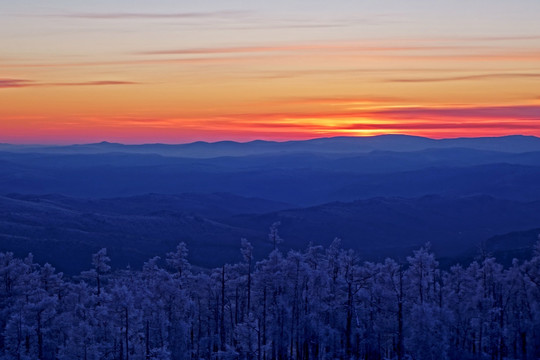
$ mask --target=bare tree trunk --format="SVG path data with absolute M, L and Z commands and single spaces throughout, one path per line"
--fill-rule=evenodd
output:
M 225 266 L 224 264 L 222 268 L 221 285 L 221 296 L 220 329 L 220 334 L 221 350 L 225 351 L 225 339 L 226 341 L 225 332 Z
M 352 284 L 353 283 L 349 282 L 348 285 L 347 309 L 346 324 L 346 334 L 345 332 L 346 340 L 346 353 L 349 357 L 350 356 L 352 352 L 352 344 L 351 342 L 352 330 Z
M 38 359 L 41 360 L 43 359 L 43 336 L 42 332 L 41 315 L 41 311 L 37 313 L 37 327 L 36 331 L 38 340 Z
M 235 289 L 235 302 L 234 319 L 234 325 L 237 325 L 238 323 L 238 315 L 239 295 L 238 286 L 236 286 Z
M 522 359 L 527 359 L 527 337 L 526 332 L 521 332 L 520 335 L 521 339 Z
M 126 354 L 126 360 L 129 360 L 129 316 L 128 309 L 126 306 L 125 311 L 125 336 Z
M 267 291 L 266 286 L 265 284 L 263 291 L 263 326 L 262 324 L 263 329 L 262 342 L 263 346 L 266 346 L 267 341 L 266 334 L 266 319 L 267 313 L 266 315 L 267 309 Z M 264 350 L 264 354 L 263 359 L 266 360 L 266 350 Z
M 257 335 L 257 352 L 258 354 L 257 359 L 260 360 L 261 360 L 261 339 L 261 330 L 260 321 L 261 320 L 257 319 L 258 330 Z
M 148 358 L 150 357 L 150 353 L 149 336 L 149 322 L 147 319 L 146 323 L 145 336 L 146 337 L 145 342 L 145 350 L 146 358 Z
M 251 256 L 249 257 L 248 266 L 248 271 L 247 290 L 247 314 L 248 316 L 251 311 L 251 260 Z

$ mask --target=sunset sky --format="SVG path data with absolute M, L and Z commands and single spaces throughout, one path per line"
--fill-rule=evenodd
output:
M 134 143 L 269 139 L 274 140 L 302 139 L 327 136 L 358 136 L 397 133 L 434 137 L 489 136 L 519 134 L 540 135 L 540 0 L 444 0 L 275 0 L 271 1 L 177 0 L 85 0 L 0 1 L 0 143 L 81 143 L 103 141 Z

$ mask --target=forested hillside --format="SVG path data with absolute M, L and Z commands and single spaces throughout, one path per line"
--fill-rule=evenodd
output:
M 24 259 L 15 258 L 12 253 L 0 253 L 0 346 L 3 359 L 162 359 L 474 359 L 534 359 L 540 357 L 540 243 L 532 259 L 504 268 L 492 257 L 485 255 L 469 265 L 456 265 L 447 271 L 440 270 L 436 259 L 428 244 L 402 261 L 388 259 L 380 263 L 360 263 L 358 253 L 342 249 L 337 238 L 329 248 L 310 246 L 304 252 L 274 250 L 264 260 L 254 263 L 252 245 L 244 239 L 239 249 L 244 261 L 206 271 L 194 271 L 187 260 L 188 250 L 183 242 L 162 261 L 158 257 L 148 260 L 141 270 L 128 269 L 111 273 L 107 251 L 103 248 L 93 256 L 91 269 L 74 278 L 66 278 L 49 264 L 36 265 L 31 255 Z M 269 238 L 278 247 L 280 238 L 274 225 Z
M 110 252 L 112 269 L 121 269 L 129 265 L 139 269 L 148 258 L 163 256 L 184 241 L 190 249 L 189 260 L 193 265 L 208 268 L 218 267 L 225 263 L 234 263 L 241 259 L 237 249 L 239 238 L 249 238 L 255 248 L 254 256 L 259 261 L 273 248 L 267 237 L 268 225 L 280 221 L 279 231 L 287 241 L 282 246 L 283 251 L 304 249 L 310 242 L 328 247 L 335 237 L 341 238 L 345 247 L 359 252 L 362 260 L 381 261 L 388 257 L 404 257 L 429 240 L 444 267 L 459 261 L 468 262 L 473 259 L 480 246 L 496 253 L 500 262 L 506 266 L 510 264 L 513 257 L 524 259 L 529 257 L 538 233 L 528 233 L 517 242 L 514 232 L 536 229 L 540 223 L 540 201 L 522 202 L 495 198 L 483 195 L 455 197 L 433 195 L 416 198 L 385 197 L 359 200 L 352 202 L 336 202 L 301 208 L 287 208 L 287 204 L 221 193 L 167 195 L 151 194 L 122 198 L 100 199 L 75 198 L 57 195 L 34 195 L 12 194 L 0 197 L 0 251 L 9 251 L 22 258 L 32 251 L 37 263 L 53 263 L 58 270 L 71 276 L 83 271 L 91 254 L 106 246 Z M 495 236 L 500 236 L 495 244 L 491 239 Z

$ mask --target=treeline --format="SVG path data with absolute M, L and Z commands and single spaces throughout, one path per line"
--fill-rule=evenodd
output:
M 416 251 L 401 264 L 389 258 L 382 263 L 360 263 L 358 254 L 341 248 L 338 239 L 327 249 L 312 245 L 305 252 L 290 251 L 286 255 L 275 249 L 265 260 L 254 263 L 251 244 L 243 239 L 241 245 L 242 262 L 207 271 L 193 272 L 187 260 L 187 248 L 183 243 L 163 261 L 158 258 L 148 260 L 141 271 L 125 270 L 111 273 L 106 250 L 102 249 L 92 257 L 92 269 L 73 279 L 66 279 L 50 265 L 35 265 L 31 255 L 24 259 L 15 258 L 11 253 L 0 253 L 0 346 L 2 359 L 109 359 L 113 360 L 172 359 L 473 359 L 536 359 L 540 357 L 540 244 L 532 259 L 504 269 L 494 258 L 487 256 L 465 267 L 457 265 L 446 271 L 439 270 L 436 259 L 427 246 Z M 277 245 L 278 235 L 274 232 L 273 239 Z

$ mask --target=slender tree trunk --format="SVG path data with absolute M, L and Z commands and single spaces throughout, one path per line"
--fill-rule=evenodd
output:
M 247 289 L 247 314 L 248 316 L 251 311 L 251 255 L 250 255 L 248 263 L 248 270 Z
M 38 340 L 38 359 L 41 360 L 43 359 L 43 336 L 42 332 L 41 315 L 41 311 L 37 313 L 37 327 L 36 331 Z
M 522 359 L 527 359 L 527 336 L 526 332 L 520 332 L 521 347 Z
M 238 315 L 239 295 L 238 286 L 236 286 L 235 289 L 235 302 L 234 319 L 234 325 L 237 325 L 238 323 Z
M 346 353 L 349 357 L 350 356 L 352 352 L 352 345 L 351 341 L 352 331 L 352 284 L 350 281 L 348 284 L 347 311 L 346 322 L 346 331 L 345 335 L 346 339 Z
M 120 347 L 119 352 L 119 358 L 122 360 L 124 360 L 124 350 L 123 352 L 124 343 L 120 335 L 119 343 Z
M 501 302 L 500 306 L 501 306 L 500 318 L 500 322 L 499 324 L 500 328 L 499 333 L 500 331 L 499 338 L 499 360 L 503 360 L 505 351 L 504 332 L 503 334 L 504 326 L 504 311 L 502 301 L 502 294 L 500 303 Z
M 403 322 L 403 272 L 400 267 L 399 274 L 399 283 L 398 306 L 398 335 L 397 352 L 398 360 L 402 360 L 404 353 L 404 345 Z
M 197 358 L 200 358 L 200 346 L 202 338 L 202 327 L 201 308 L 201 302 L 199 297 L 197 298 L 198 306 L 198 320 L 197 339 Z
M 22 322 L 21 315 L 19 312 L 19 317 L 17 325 L 17 360 L 20 360 L 21 358 L 21 345 L 23 340 L 22 335 Z
M 148 358 L 150 357 L 150 353 L 149 336 L 149 322 L 147 319 L 146 323 L 145 336 L 145 348 L 146 358 Z
M 233 310 L 231 306 L 230 309 L 229 313 L 231 328 L 230 333 L 233 334 L 234 334 L 234 330 L 236 326 L 235 320 L 234 318 L 235 314 L 233 314 Z M 231 336 L 233 343 L 233 344 L 235 347 L 237 342 L 234 336 Z
M 221 350 L 225 351 L 225 338 L 226 340 L 225 333 L 225 266 L 224 264 L 222 268 L 221 285 L 221 295 L 220 328 L 220 334 Z
M 258 329 L 257 334 L 257 355 L 258 353 L 257 359 L 260 360 L 261 360 L 261 339 L 261 330 L 260 321 L 258 318 L 257 320 Z
M 479 334 L 478 341 L 478 346 L 477 353 L 479 358 L 480 358 L 483 350 L 483 345 L 482 341 L 483 337 L 483 321 L 481 321 L 480 324 Z
M 127 306 L 125 309 L 125 338 L 126 356 L 126 360 L 129 360 L 129 314 Z
M 267 291 L 266 286 L 265 284 L 263 291 L 263 323 L 262 327 L 263 329 L 262 342 L 263 346 L 266 346 L 267 341 L 266 332 L 266 319 L 267 313 L 266 315 L 267 309 Z M 266 350 L 264 350 L 264 354 L 263 359 L 266 360 Z

